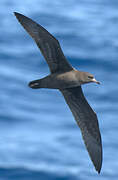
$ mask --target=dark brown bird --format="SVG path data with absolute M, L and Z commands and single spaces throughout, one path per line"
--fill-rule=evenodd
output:
M 93 82 L 99 84 L 100 84 L 94 77 L 93 75 L 87 72 L 81 72 L 75 69 L 69 64 L 64 55 L 62 51 L 59 43 L 57 39 L 53 36 L 45 29 L 40 25 L 35 22 L 29 18 L 21 14 L 15 12 L 14 14 L 21 24 L 30 35 L 35 41 L 38 47 L 40 48 L 41 52 L 46 60 L 50 69 L 51 74 L 41 79 L 36 80 L 29 83 L 30 87 L 35 89 L 40 88 L 44 88 L 59 89 L 63 95 L 77 123 L 81 130 L 82 136 L 88 152 L 96 170 L 97 170 L 99 174 L 101 169 L 102 163 L 102 145 L 101 138 L 98 121 L 96 114 L 92 109 L 85 98 L 81 87 L 82 84 Z

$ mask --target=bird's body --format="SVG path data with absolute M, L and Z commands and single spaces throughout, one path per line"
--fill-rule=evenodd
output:
M 57 89 L 61 89 L 59 90 L 64 89 L 71 88 L 79 86 L 82 84 L 88 83 L 89 82 L 85 82 L 81 79 L 80 72 L 80 71 L 78 71 L 74 69 L 73 70 L 61 73 L 60 72 L 58 73 L 53 73 L 41 79 L 30 82 L 29 86 L 32 88 L 36 89 L 38 88 L 42 88 Z M 81 73 L 85 73 L 83 72 L 81 72 Z
M 15 15 L 19 21 L 35 41 L 37 45 L 40 49 L 48 64 L 50 69 L 51 74 L 41 79 L 35 80 L 29 83 L 29 86 L 34 89 L 41 88 L 59 89 L 64 97 L 77 123 L 81 130 L 83 139 L 86 146 L 87 150 L 94 165 L 99 174 L 101 169 L 102 163 L 102 146 L 101 137 L 100 133 L 99 126 L 96 114 L 92 109 L 86 100 L 82 91 L 81 85 L 87 83 L 94 82 L 99 84 L 99 82 L 95 79 L 93 75 L 87 72 L 83 72 L 76 70 L 69 64 L 64 55 L 62 51 L 59 43 L 54 36 L 53 36 L 45 29 L 40 25 L 35 22 L 29 18 L 21 14 L 15 12 Z

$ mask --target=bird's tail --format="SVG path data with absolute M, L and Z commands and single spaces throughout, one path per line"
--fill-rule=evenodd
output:
M 41 80 L 43 79 L 39 79 L 37 80 L 36 80 L 29 82 L 28 86 L 33 89 L 36 89 L 41 88 Z

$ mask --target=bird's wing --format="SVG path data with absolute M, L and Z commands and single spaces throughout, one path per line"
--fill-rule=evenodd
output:
M 74 116 L 76 121 L 79 126 L 81 130 L 84 141 L 89 154 L 92 161 L 94 165 L 96 170 L 100 173 L 101 168 L 102 164 L 102 145 L 101 138 L 98 121 L 96 114 L 92 109 L 85 98 L 81 88 L 81 86 L 78 87 L 61 90 L 62 93 L 68 105 L 69 105 L 70 109 Z
M 57 39 L 54 37 L 45 29 L 40 25 L 35 22 L 29 18 L 21 14 L 14 12 L 16 13 L 14 13 L 16 17 L 24 28 L 30 35 L 35 41 L 38 47 L 40 48 L 41 52 L 45 58 L 49 66 L 51 73 L 60 72 L 64 72 L 69 71 L 73 69 L 71 65 L 69 64 L 64 55 L 62 51 L 59 43 Z

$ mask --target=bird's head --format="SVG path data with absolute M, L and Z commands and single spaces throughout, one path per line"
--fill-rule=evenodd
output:
M 90 83 L 93 82 L 99 84 L 101 83 L 95 79 L 93 75 L 87 72 L 81 72 L 81 80 L 80 80 L 82 84 Z

